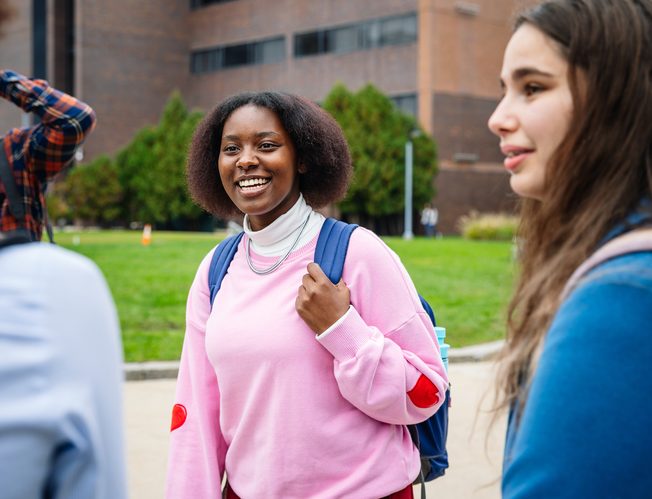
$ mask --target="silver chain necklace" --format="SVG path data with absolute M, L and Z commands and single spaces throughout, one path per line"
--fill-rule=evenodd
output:
M 291 246 L 283 256 L 271 266 L 265 269 L 259 269 L 254 266 L 251 260 L 250 250 L 251 244 L 251 237 L 248 238 L 246 248 L 246 258 L 249 268 L 255 273 L 259 275 L 266 275 L 271 273 L 277 269 L 288 257 L 295 248 L 310 218 L 311 212 L 306 218 L 302 225 L 296 238 Z

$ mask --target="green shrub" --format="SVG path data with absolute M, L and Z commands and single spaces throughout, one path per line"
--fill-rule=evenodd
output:
M 515 236 L 518 224 L 518 217 L 506 214 L 480 214 L 476 212 L 471 212 L 470 214 L 462 217 L 458 222 L 460 231 L 465 239 L 476 240 L 485 240 L 508 241 L 512 240 Z
M 65 181 L 64 194 L 64 201 L 74 214 L 76 219 L 86 223 L 107 227 L 117 222 L 120 218 L 123 193 L 122 187 L 119 182 L 117 169 L 114 161 L 106 155 L 102 155 L 85 165 L 79 165 L 69 173 Z
M 72 221 L 73 215 L 70 208 L 64 198 L 65 194 L 65 181 L 59 180 L 49 185 L 46 196 L 46 204 L 49 220 L 53 225 L 58 225 L 68 223 Z

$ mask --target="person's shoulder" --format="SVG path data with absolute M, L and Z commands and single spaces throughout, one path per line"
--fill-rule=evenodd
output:
M 374 232 L 364 227 L 359 226 L 352 233 L 350 241 L 350 244 L 356 246 L 361 246 L 369 248 L 388 248 L 385 242 Z
M 73 277 L 94 279 L 101 275 L 99 268 L 92 260 L 80 254 L 56 245 L 45 243 L 29 243 L 9 248 L 7 257 L 18 266 L 30 269 L 45 277 L 59 278 L 68 280 Z
M 587 273 L 579 282 L 576 290 L 594 290 L 605 287 L 619 286 L 640 288 L 646 290 L 652 294 L 652 251 L 644 251 L 646 252 L 627 253 L 611 259 L 599 265 Z
M 590 325 L 590 335 L 598 328 L 608 327 L 612 329 L 616 326 L 628 330 L 637 328 L 633 327 L 640 322 L 648 322 L 652 317 L 652 252 L 642 252 L 619 256 L 598 266 L 581 278 L 576 287 L 560 307 L 555 322 L 566 325 Z M 614 320 L 615 317 L 627 318 L 625 320 Z
M 363 260 L 368 262 L 387 263 L 396 263 L 400 260 L 398 256 L 388 245 L 383 239 L 374 232 L 364 227 L 359 227 L 352 233 L 347 251 L 347 257 Z

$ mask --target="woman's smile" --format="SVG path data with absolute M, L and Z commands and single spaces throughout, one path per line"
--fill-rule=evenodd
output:
M 271 182 L 271 178 L 253 177 L 246 177 L 235 182 L 239 188 L 244 196 L 256 196 L 262 193 L 269 186 Z

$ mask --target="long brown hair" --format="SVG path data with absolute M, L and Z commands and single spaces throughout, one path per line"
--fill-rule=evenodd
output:
M 569 83 L 573 99 L 573 111 L 568 133 L 547 165 L 543 201 L 522 200 L 519 238 L 522 242 L 520 276 L 508 310 L 507 338 L 498 375 L 497 408 L 524 405 L 543 339 L 559 306 L 560 293 L 574 269 L 591 254 L 610 229 L 634 209 L 641 199 L 652 192 L 652 0 L 549 0 L 525 11 L 516 18 L 515 30 L 527 22 L 555 41 L 569 65 Z

